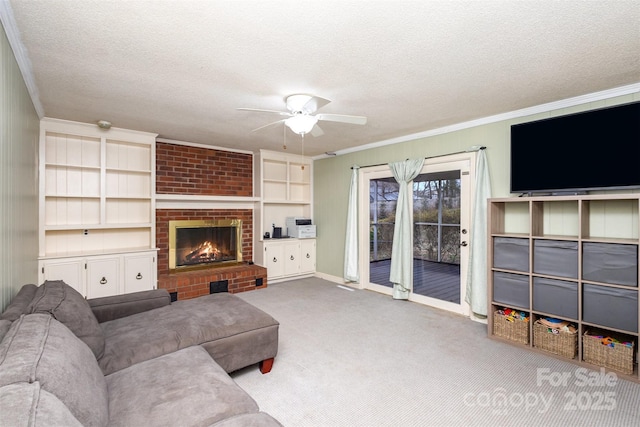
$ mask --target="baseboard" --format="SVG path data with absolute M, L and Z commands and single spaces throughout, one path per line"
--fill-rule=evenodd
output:
M 346 286 L 357 289 L 364 289 L 361 283 L 358 283 L 346 281 L 341 277 L 336 276 L 327 274 L 326 273 L 316 272 L 315 277 L 323 279 L 341 285 Z

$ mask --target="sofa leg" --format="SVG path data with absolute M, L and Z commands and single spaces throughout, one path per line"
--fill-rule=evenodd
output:
M 259 362 L 259 368 L 262 374 L 266 374 L 270 372 L 272 368 L 274 362 L 274 358 L 269 358 Z

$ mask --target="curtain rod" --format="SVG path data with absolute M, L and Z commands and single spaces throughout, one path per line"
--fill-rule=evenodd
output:
M 447 156 L 466 153 L 469 152 L 477 151 L 486 149 L 486 146 L 474 146 L 467 150 L 451 153 L 425 157 L 425 160 L 430 159 Z M 377 164 L 362 166 L 352 166 L 351 169 L 358 168 L 364 168 L 381 166 L 388 165 L 388 163 L 380 163 L 382 164 Z

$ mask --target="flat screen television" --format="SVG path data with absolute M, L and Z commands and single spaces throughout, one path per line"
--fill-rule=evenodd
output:
M 611 107 L 519 124 L 511 125 L 511 148 L 510 189 L 512 193 L 555 193 L 586 192 L 590 190 L 621 189 L 640 188 L 640 101 Z

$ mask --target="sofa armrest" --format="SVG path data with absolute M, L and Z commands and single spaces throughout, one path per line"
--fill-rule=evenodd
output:
M 155 290 L 143 291 L 126 294 L 90 299 L 87 300 L 91 308 L 99 323 L 117 319 L 168 305 L 172 302 L 170 296 L 166 289 L 157 289 Z

